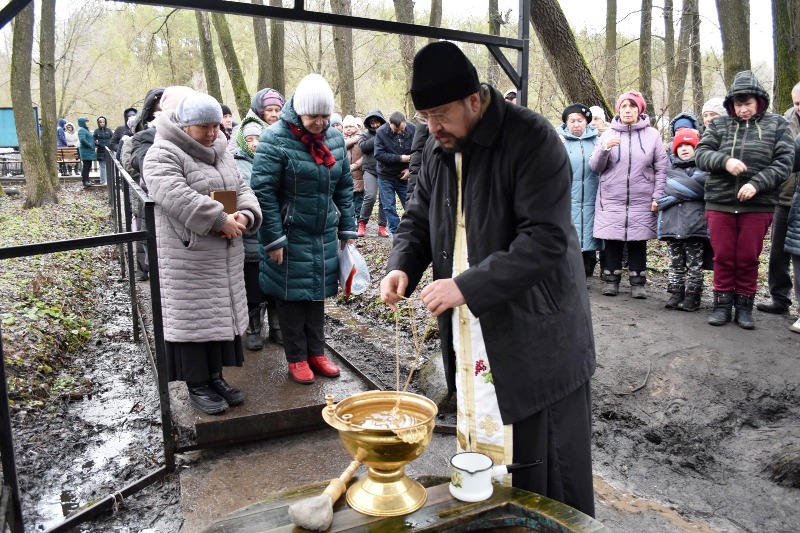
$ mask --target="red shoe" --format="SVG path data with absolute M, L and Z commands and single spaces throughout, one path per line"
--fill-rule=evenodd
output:
M 301 384 L 311 384 L 315 382 L 315 377 L 307 361 L 302 361 L 297 363 L 288 363 L 289 378 L 294 381 Z
M 379 226 L 378 229 L 378 235 L 381 237 L 388 237 L 389 235 L 385 226 Z
M 360 221 L 362 222 L 358 222 L 357 232 L 357 236 L 360 237 L 364 237 L 366 233 L 366 222 Z
M 325 377 L 338 377 L 340 374 L 340 369 L 335 365 L 324 355 L 310 356 L 308 362 L 314 372 Z

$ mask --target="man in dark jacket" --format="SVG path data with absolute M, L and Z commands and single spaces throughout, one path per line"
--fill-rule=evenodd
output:
M 93 136 L 97 153 L 97 160 L 100 173 L 100 183 L 105 185 L 107 181 L 107 172 L 105 164 L 106 147 L 110 147 L 111 139 L 113 135 L 112 131 L 107 126 L 107 119 L 103 116 L 99 116 L 97 119 L 97 128 L 93 131 Z
M 130 118 L 136 116 L 139 111 L 135 108 L 131 107 L 126 109 L 123 114 L 123 124 L 115 129 L 110 142 L 110 147 L 113 152 L 117 153 L 118 151 L 120 141 L 125 135 L 132 136 L 134 132 L 128 128 L 127 124 Z
M 411 200 L 422 163 L 422 152 L 429 136 L 427 125 L 423 122 L 416 127 L 416 131 L 412 143 L 409 165 L 409 177 L 407 187 L 407 202 Z
M 381 205 L 386 216 L 390 232 L 394 237 L 400 220 L 397 212 L 395 195 L 399 198 L 404 210 L 406 205 L 406 194 L 412 141 L 415 133 L 415 126 L 408 123 L 402 112 L 396 111 L 390 115 L 389 123 L 382 126 L 376 131 L 374 150 L 374 156 L 377 162 L 376 169 L 377 173 L 379 194 Z
M 375 131 L 387 122 L 379 109 L 374 109 L 369 112 L 364 120 L 365 129 L 359 141 L 359 147 L 362 153 L 362 166 L 365 190 L 364 200 L 358 218 L 358 237 L 364 237 L 366 233 L 366 227 L 372 214 L 373 208 L 378 197 L 378 188 L 376 162 L 374 155 Z M 382 237 L 389 237 L 386 228 L 387 223 L 385 215 L 379 201 L 378 206 L 378 235 Z
M 543 461 L 542 466 L 513 473 L 512 485 L 564 502 L 591 516 L 594 512 L 591 459 L 591 421 L 590 378 L 595 369 L 594 341 L 581 252 L 571 220 L 571 169 L 566 153 L 551 124 L 539 114 L 505 101 L 500 91 L 479 83 L 476 69 L 456 45 L 445 41 L 428 44 L 415 56 L 411 95 L 415 106 L 426 120 L 431 138 L 426 143 L 414 194 L 399 227 L 381 287 L 381 298 L 392 307 L 413 292 L 430 263 L 435 280 L 422 290 L 419 297 L 438 320 L 448 391 L 457 393 L 458 409 L 457 438 L 459 449 L 484 452 L 498 463 Z
M 791 294 L 793 285 L 790 273 L 791 254 L 786 253 L 784 249 L 790 209 L 796 188 L 798 173 L 792 172 L 780 188 L 778 200 L 775 208 L 771 232 L 771 244 L 768 271 L 768 285 L 771 298 L 770 302 L 756 304 L 757 309 L 764 312 L 776 314 L 787 314 L 791 305 Z M 793 106 L 784 114 L 784 118 L 788 121 L 793 137 L 800 135 L 800 83 L 796 83 L 791 92 Z

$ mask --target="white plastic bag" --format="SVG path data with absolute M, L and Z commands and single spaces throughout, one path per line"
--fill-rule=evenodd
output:
M 349 244 L 342 248 L 340 247 L 338 254 L 339 260 L 339 279 L 340 285 L 345 296 L 362 294 L 367 288 L 370 282 L 370 276 L 368 267 L 365 260 L 358 250 L 355 244 Z

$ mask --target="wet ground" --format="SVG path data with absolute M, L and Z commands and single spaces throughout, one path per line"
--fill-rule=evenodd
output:
M 601 297 L 598 279 L 589 281 L 599 365 L 594 380 L 594 461 L 598 519 L 618 532 L 725 531 L 796 531 L 800 522 L 800 493 L 792 477 L 783 484 L 770 480 L 770 469 L 783 459 L 800 457 L 800 349 L 800 336 L 787 331 L 792 319 L 756 313 L 757 330 L 745 331 L 732 324 L 717 329 L 705 324 L 710 297 L 699 314 L 664 310 L 663 278 L 654 275 L 649 300 L 634 300 L 623 294 L 615 298 Z M 57 524 L 65 514 L 114 491 L 158 467 L 161 458 L 161 428 L 150 362 L 130 340 L 125 283 L 112 283 L 100 307 L 107 318 L 105 330 L 95 334 L 85 360 L 87 371 L 86 394 L 56 413 L 39 415 L 16 413 L 15 440 L 28 530 L 42 530 Z M 122 502 L 114 515 L 88 523 L 81 531 L 198 531 L 220 517 L 271 492 L 337 476 L 349 461 L 332 430 L 322 429 L 296 437 L 282 437 L 220 449 L 179 454 L 177 473 Z M 391 389 L 395 387 L 395 332 L 375 291 L 389 243 L 386 239 L 366 238 L 359 247 L 374 267 L 372 288 L 360 297 L 332 302 L 326 331 L 330 344 L 355 361 L 364 361 L 367 373 Z M 453 436 L 437 434 L 423 456 L 409 466 L 409 474 L 447 475 L 447 459 L 454 450 Z M 443 382 L 437 378 L 436 339 L 427 343 L 422 357 L 430 361 L 413 387 L 438 401 L 443 395 Z M 407 323 L 400 330 L 404 377 L 415 352 Z M 426 313 L 416 306 L 419 329 L 428 324 Z

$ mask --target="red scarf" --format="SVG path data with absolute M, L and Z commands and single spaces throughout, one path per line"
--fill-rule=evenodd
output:
M 327 146 L 323 143 L 324 133 L 317 134 L 313 134 L 309 132 L 305 132 L 292 123 L 285 121 L 290 129 L 300 140 L 305 145 L 317 164 L 323 164 L 329 168 L 336 164 L 335 158 Z

